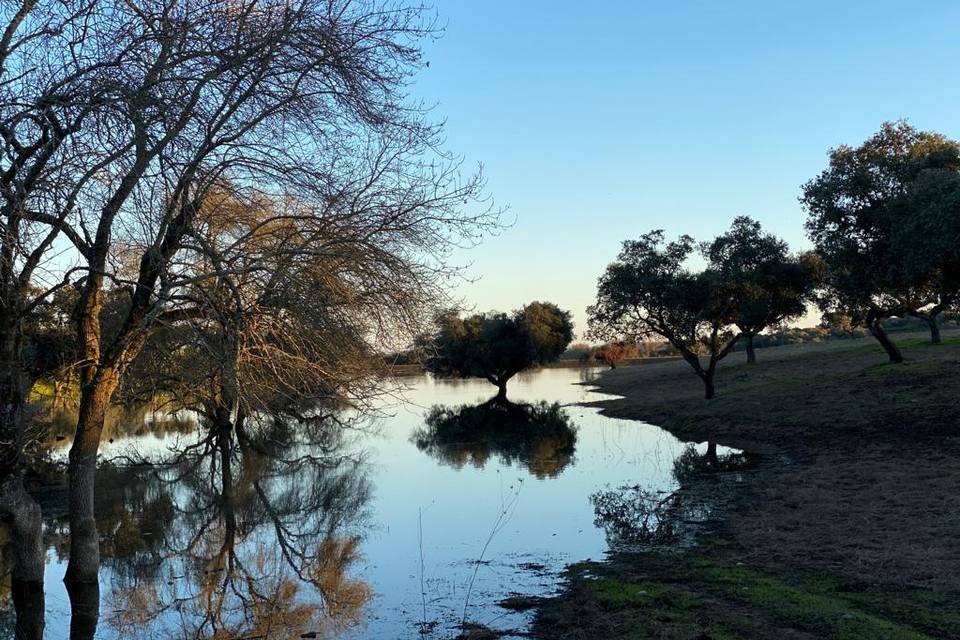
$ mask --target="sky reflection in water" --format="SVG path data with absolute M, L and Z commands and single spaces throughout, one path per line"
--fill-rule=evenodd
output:
M 595 370 L 551 369 L 517 376 L 509 388 L 513 402 L 538 403 L 550 418 L 522 443 L 496 439 L 472 442 L 424 440 L 428 412 L 476 418 L 474 407 L 491 397 L 493 388 L 486 382 L 409 378 L 408 404 L 393 403 L 373 434 L 348 437 L 331 452 L 339 462 L 324 468 L 257 467 L 255 484 L 239 470 L 238 527 L 234 561 L 260 586 L 244 593 L 243 580 L 232 586 L 210 578 L 224 545 L 223 514 L 203 513 L 216 503 L 216 495 L 205 495 L 203 482 L 168 488 L 144 485 L 138 494 L 133 479 L 101 477 L 112 485 L 125 485 L 126 508 L 104 506 L 112 530 L 134 532 L 129 540 L 115 534 L 108 542 L 120 551 L 106 550 L 101 575 L 101 613 L 97 638 L 209 636 L 209 594 L 232 587 L 259 602 L 260 611 L 222 611 L 224 622 L 252 625 L 270 608 L 285 609 L 290 629 L 319 630 L 338 638 L 419 637 L 420 622 L 432 623 L 432 637 L 451 637 L 466 608 L 466 619 L 500 628 L 524 627 L 526 616 L 496 607 L 496 602 L 511 593 L 542 594 L 556 589 L 558 572 L 567 563 L 601 556 L 607 548 L 604 531 L 595 526 L 591 494 L 603 489 L 635 484 L 652 491 L 673 489 L 672 464 L 686 446 L 657 427 L 637 422 L 612 419 L 573 403 L 603 397 L 576 383 L 589 379 Z M 309 530 L 303 544 L 326 555 L 314 571 L 327 572 L 320 582 L 302 583 L 284 560 L 264 497 L 289 511 L 285 526 Z M 64 638 L 69 624 L 69 601 L 61 583 L 66 561 L 51 547 L 46 579 L 46 638 Z M 175 556 L 211 516 L 219 520 L 202 546 L 202 560 Z M 159 452 L 173 442 L 148 436 L 137 440 L 140 450 Z M 156 614 L 139 616 L 122 614 L 132 604 Z M 151 513 L 167 529 L 160 533 L 149 532 Z M 163 493 L 190 517 L 172 515 Z M 331 605 L 339 615 L 335 623 L 321 618 Z M 126 447 L 120 439 L 107 449 L 113 455 Z M 317 594 L 317 583 L 329 592 L 325 601 Z M 64 534 L 62 525 L 50 523 L 50 532 Z M 481 565 L 475 563 L 489 540 Z M 257 485 L 268 495 L 255 496 Z

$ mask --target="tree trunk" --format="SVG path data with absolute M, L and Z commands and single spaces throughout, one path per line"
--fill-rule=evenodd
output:
M 80 450 L 75 443 L 70 452 L 68 468 L 68 510 L 70 529 L 70 546 L 68 566 L 64 579 L 66 584 L 96 582 L 99 569 L 99 538 L 95 519 L 94 506 L 95 480 L 97 464 L 96 451 Z
M 69 493 L 70 552 L 68 566 L 64 580 L 67 583 L 97 583 L 99 567 L 99 542 L 94 509 L 95 481 L 100 440 L 110 400 L 116 387 L 117 376 L 109 370 L 101 370 L 82 390 L 80 409 L 76 433 L 70 450 L 68 467 Z
M 221 490 L 222 506 L 232 505 L 234 484 L 233 480 L 232 465 L 233 424 L 228 410 L 222 407 L 217 410 L 216 416 L 217 440 L 217 447 L 220 456 L 222 485 Z
M 0 452 L 0 468 L 12 470 L 20 467 L 20 454 L 24 445 L 24 424 L 26 401 L 29 390 L 29 384 L 24 373 L 21 349 L 21 329 L 18 322 L 9 314 L 0 312 L 0 442 L 4 448 Z
M 95 638 L 98 623 L 100 602 L 99 595 L 99 583 L 95 582 L 70 582 L 66 584 L 71 606 L 70 633 L 70 640 L 91 640 Z
M 45 555 L 42 534 L 42 509 L 24 488 L 21 455 L 27 444 L 24 431 L 29 381 L 24 372 L 21 349 L 22 333 L 18 314 L 3 312 L 0 316 L 0 415 L 0 470 L 0 517 L 10 526 L 11 538 L 9 547 L 12 563 L 12 593 L 16 617 L 14 638 L 26 640 L 42 639 L 44 628 L 44 585 Z
M 12 578 L 17 581 L 42 583 L 44 578 L 45 556 L 42 537 L 42 527 L 41 508 L 24 489 L 22 476 L 18 471 L 7 476 L 0 485 L 0 513 L 11 526 Z
M 926 316 L 924 319 L 929 328 L 931 336 L 931 344 L 941 344 L 941 335 L 938 322 L 936 316 Z
M 497 385 L 498 391 L 495 399 L 497 402 L 502 404 L 507 402 L 507 380 L 498 380 Z
M 705 388 L 705 399 L 709 400 L 715 398 L 714 375 L 712 371 L 708 371 L 704 373 L 703 379 Z
M 42 535 L 42 520 L 40 507 L 25 490 L 21 473 L 16 472 L 8 474 L 0 486 L 0 514 L 9 525 L 11 532 L 10 551 L 12 555 L 12 593 L 16 619 L 14 636 L 16 640 L 42 640 L 44 629 L 44 582 L 45 556 Z
M 752 364 L 756 363 L 756 357 L 754 345 L 754 334 L 745 334 L 746 340 L 746 347 L 747 363 Z
M 903 357 L 895 343 L 891 340 L 886 332 L 883 328 L 879 318 L 868 323 L 868 327 L 870 332 L 885 350 L 891 363 L 903 363 Z
M 45 622 L 44 617 L 45 599 L 43 582 L 29 581 L 25 582 L 15 579 L 11 583 L 12 598 L 16 617 L 14 635 L 14 640 L 43 640 Z
M 220 406 L 216 411 L 217 421 L 217 437 L 221 466 L 221 512 L 224 518 L 224 535 L 220 554 L 222 560 L 228 558 L 233 554 L 237 528 L 235 504 L 235 491 L 233 473 L 233 423 L 230 417 L 230 411 Z

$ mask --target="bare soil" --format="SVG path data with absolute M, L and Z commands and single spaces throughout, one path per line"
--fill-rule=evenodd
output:
M 607 562 L 573 566 L 565 593 L 541 606 L 534 633 L 543 638 L 960 638 L 960 337 L 946 332 L 943 345 L 927 345 L 925 335 L 899 335 L 907 363 L 887 365 L 883 351 L 869 339 L 757 350 L 759 363 L 747 366 L 739 353 L 731 354 L 718 371 L 717 398 L 703 401 L 701 384 L 683 361 L 612 370 L 598 379 L 598 390 L 623 397 L 597 403 L 607 415 L 655 423 L 687 441 L 710 441 L 760 454 L 761 463 L 736 484 L 720 520 L 688 551 L 614 554 Z

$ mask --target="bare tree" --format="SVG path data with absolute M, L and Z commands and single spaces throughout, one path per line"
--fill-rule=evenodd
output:
M 14 592 L 31 603 L 18 602 L 17 638 L 40 638 L 43 634 L 43 557 L 40 508 L 24 489 L 22 475 L 37 439 L 26 407 L 29 390 L 44 367 L 24 361 L 24 325 L 27 319 L 68 281 L 71 272 L 69 260 L 54 264 L 62 248 L 57 244 L 67 232 L 63 223 L 74 209 L 79 188 L 97 168 L 85 163 L 85 150 L 78 136 L 101 101 L 88 81 L 95 68 L 81 43 L 94 2 L 87 0 L 66 0 L 54 3 L 25 0 L 0 4 L 0 364 L 0 515 L 11 524 Z M 102 70 L 112 62 L 105 59 L 99 61 Z
M 371 179 L 351 185 L 364 193 L 349 193 L 345 188 L 315 204 L 289 198 L 281 202 L 260 197 L 253 201 L 241 201 L 233 190 L 224 189 L 206 201 L 193 232 L 184 241 L 180 265 L 188 275 L 174 297 L 176 305 L 161 316 L 161 328 L 135 365 L 127 391 L 148 398 L 163 392 L 177 408 L 190 408 L 206 416 L 217 432 L 241 431 L 245 416 L 270 412 L 303 417 L 303 405 L 367 407 L 372 399 L 384 391 L 382 347 L 404 343 L 420 333 L 445 295 L 441 277 L 451 273 L 434 251 L 446 244 L 442 227 L 463 221 L 453 212 L 475 187 L 473 183 L 457 186 L 447 183 L 450 175 L 408 175 L 403 202 L 393 196 L 396 170 L 385 184 L 381 164 L 398 155 L 374 153 L 366 171 Z
M 196 249 L 198 214 L 228 183 L 236 199 L 251 202 L 262 196 L 310 203 L 311 211 L 282 214 L 293 221 L 336 210 L 352 211 L 354 234 L 380 229 L 367 238 L 368 246 L 392 246 L 400 257 L 415 246 L 436 258 L 458 238 L 469 237 L 490 220 L 485 214 L 461 214 L 451 206 L 473 200 L 481 184 L 474 177 L 458 183 L 454 159 L 438 151 L 439 131 L 403 93 L 408 78 L 420 65 L 417 41 L 433 31 L 422 10 L 372 1 L 326 0 L 153 0 L 138 2 L 92 2 L 82 21 L 84 30 L 62 46 L 38 49 L 89 60 L 78 102 L 90 111 L 75 138 L 83 163 L 63 165 L 67 196 L 23 215 L 32 223 L 68 240 L 82 270 L 76 319 L 80 392 L 79 418 L 69 460 L 71 545 L 67 582 L 96 582 L 98 547 L 93 508 L 94 474 L 105 415 L 116 390 L 142 347 L 161 323 L 184 313 L 182 293 L 213 273 L 201 273 L 187 254 Z M 127 292 L 126 312 L 114 331 L 105 332 L 102 317 L 105 295 L 112 289 Z M 409 180 L 418 174 L 429 179 L 421 184 Z M 418 190 L 431 184 L 437 192 Z

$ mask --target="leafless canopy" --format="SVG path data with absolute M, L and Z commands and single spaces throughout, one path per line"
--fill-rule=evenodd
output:
M 461 175 L 458 159 L 442 151 L 440 129 L 405 91 L 421 63 L 419 42 L 436 34 L 430 14 L 421 7 L 383 0 L 26 0 L 0 8 L 0 135 L 2 142 L 3 237 L 0 255 L 4 331 L 16 338 L 3 348 L 8 363 L 20 357 L 19 333 L 24 313 L 62 287 L 74 285 L 79 293 L 75 315 L 80 393 L 78 429 L 71 452 L 71 529 L 96 532 L 92 517 L 92 475 L 107 408 L 137 355 L 161 326 L 193 334 L 182 346 L 219 359 L 219 408 L 235 415 L 243 399 L 296 395 L 296 369 L 305 388 L 336 387 L 367 372 L 345 364 L 425 315 L 417 311 L 441 293 L 451 247 L 472 243 L 497 224 L 497 214 L 478 198 L 482 185 L 478 174 Z M 95 537 L 74 535 L 68 580 L 94 578 L 97 554 Z M 105 332 L 102 315 L 106 296 L 125 297 L 121 320 Z M 23 406 L 23 381 L 7 382 L 3 394 Z

